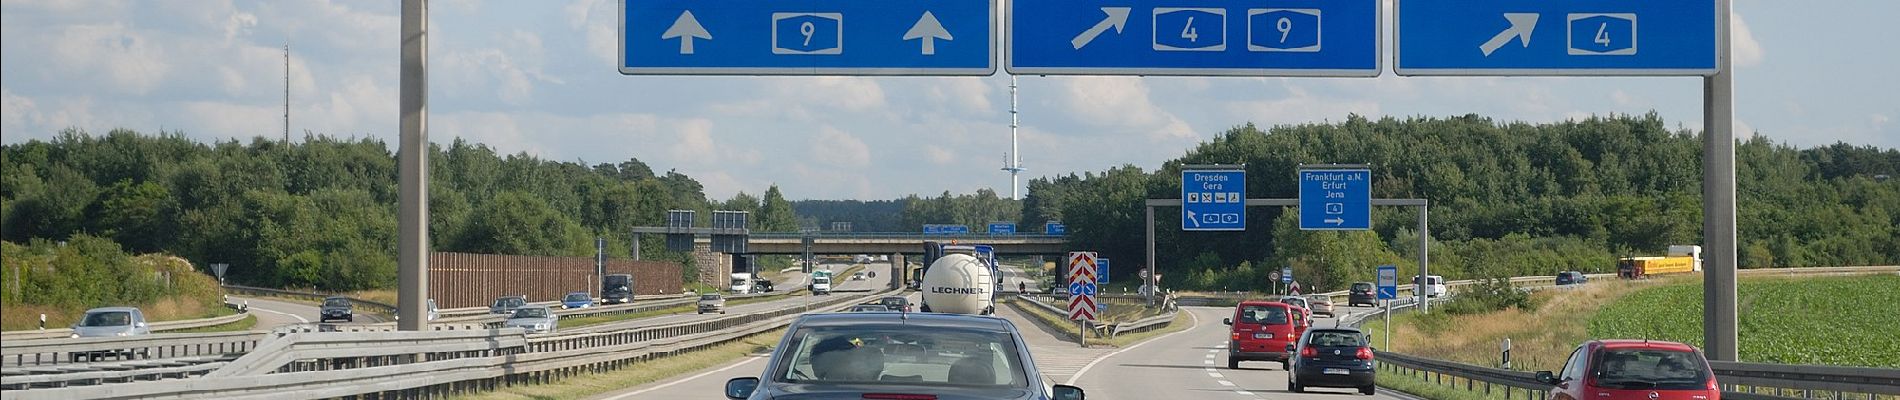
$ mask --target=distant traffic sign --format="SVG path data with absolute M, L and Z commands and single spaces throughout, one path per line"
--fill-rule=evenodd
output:
M 1377 299 L 1384 300 L 1397 299 L 1397 271 L 1396 266 L 1390 265 L 1382 265 L 1377 268 L 1377 283 L 1376 287 L 1377 293 Z
M 1396 5 L 1396 72 L 1401 75 L 1708 75 L 1716 72 L 1716 1 L 1592 0 L 1498 1 L 1443 1 L 1405 0 Z
M 1017 224 L 1013 222 L 993 222 L 988 225 L 988 233 L 992 235 L 1015 235 Z
M 1278 275 L 1280 280 L 1282 284 L 1290 284 L 1294 282 L 1293 271 L 1291 267 L 1287 267 L 1282 269 Z
M 995 68 L 996 3 L 992 0 L 924 1 L 723 0 L 717 1 L 667 0 L 621 0 L 619 69 L 622 74 L 772 75 L 993 75 Z
M 1299 173 L 1299 222 L 1301 230 L 1369 230 L 1370 188 L 1370 172 L 1366 169 L 1301 169 Z
M 1110 260 L 1106 258 L 1097 258 L 1096 281 L 1097 284 L 1108 284 L 1110 280 L 1109 276 L 1110 272 Z
M 1250 6 L 1223 1 L 1169 2 L 1158 0 L 1105 1 L 1101 0 L 1013 0 L 1008 7 L 1007 70 L 1012 74 L 1299 76 L 1376 76 L 1380 74 L 1381 1 L 1377 0 L 1305 1 L 1293 7 L 1254 2 Z
M 1045 234 L 1059 236 L 1066 235 L 1066 225 L 1060 222 L 1054 221 L 1045 222 Z
M 1240 169 L 1211 169 L 1207 170 L 1182 170 L 1182 231 L 1244 231 L 1246 227 L 1246 194 L 1245 171 Z
M 927 235 L 968 235 L 970 231 L 969 227 L 965 225 L 939 224 L 925 224 L 923 227 L 923 233 Z

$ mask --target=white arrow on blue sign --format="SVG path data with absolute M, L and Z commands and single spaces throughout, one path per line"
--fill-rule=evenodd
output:
M 621 0 L 620 51 L 617 66 L 622 74 L 745 75 L 992 75 L 995 71 L 997 4 L 992 0 L 880 1 L 771 0 Z
M 1370 186 L 1370 172 L 1366 169 L 1304 169 L 1299 172 L 1299 221 L 1301 230 L 1369 230 Z
M 1579 0 L 1487 1 L 1401 0 L 1396 6 L 1396 73 L 1403 75 L 1709 75 L 1716 71 L 1717 14 L 1714 0 Z
M 1352 0 L 1273 2 L 1186 1 L 1140 0 L 1012 0 L 1007 10 L 1009 34 L 1006 55 L 1008 72 L 1015 74 L 1281 76 L 1335 76 L 1370 77 L 1380 75 L 1381 1 L 1377 0 Z

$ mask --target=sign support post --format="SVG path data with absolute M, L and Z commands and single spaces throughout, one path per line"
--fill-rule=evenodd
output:
M 398 153 L 399 166 L 398 267 L 398 331 L 424 331 L 429 321 L 425 318 L 428 281 L 428 188 L 427 83 L 427 0 L 402 0 L 400 15 L 400 58 L 399 81 L 400 137 Z
M 1704 79 L 1705 129 L 1703 133 L 1702 179 L 1703 185 L 1703 229 L 1707 260 L 1707 277 L 1704 281 L 1704 351 L 1711 360 L 1738 361 L 1737 273 L 1735 159 L 1733 132 L 1733 83 L 1730 32 L 1732 0 L 1716 0 L 1716 73 Z

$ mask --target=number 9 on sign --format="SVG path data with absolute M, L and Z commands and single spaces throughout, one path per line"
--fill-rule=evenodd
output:
M 1248 36 L 1248 50 L 1256 52 L 1319 52 L 1321 48 L 1321 9 L 1249 9 L 1247 22 Z

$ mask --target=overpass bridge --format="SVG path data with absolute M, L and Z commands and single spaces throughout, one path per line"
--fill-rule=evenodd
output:
M 907 233 L 755 233 L 748 234 L 746 254 L 769 255 L 797 255 L 805 253 L 805 239 L 810 237 L 812 254 L 828 255 L 879 254 L 922 254 L 924 242 L 929 241 L 950 244 L 979 244 L 992 246 L 998 255 L 1059 255 L 1068 252 L 1068 242 L 1064 236 L 1027 234 L 1005 235 L 954 235 Z M 712 238 L 701 236 L 694 238 L 696 244 L 710 244 Z

